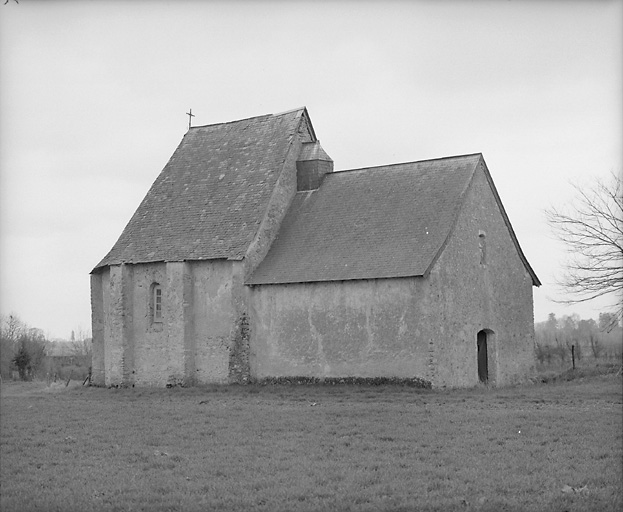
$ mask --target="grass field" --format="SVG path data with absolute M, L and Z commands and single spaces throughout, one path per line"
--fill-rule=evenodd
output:
M 1 388 L 0 505 L 1 511 L 47 511 L 312 511 L 319 510 L 366 511 L 451 510 L 470 511 L 619 511 L 622 506 L 622 377 L 613 373 L 510 388 L 433 391 L 394 386 L 365 387 L 345 386 L 266 386 L 154 389 L 109 389 L 55 386 L 33 383 L 3 383 Z

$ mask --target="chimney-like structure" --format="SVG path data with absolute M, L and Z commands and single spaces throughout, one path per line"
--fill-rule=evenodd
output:
M 318 189 L 322 181 L 325 174 L 333 172 L 334 165 L 332 160 L 322 148 L 319 141 L 303 143 L 300 156 L 296 163 L 297 171 L 297 191 L 305 191 Z

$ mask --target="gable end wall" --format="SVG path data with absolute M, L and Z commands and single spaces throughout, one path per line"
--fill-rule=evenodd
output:
M 435 291 L 429 300 L 434 304 L 429 321 L 439 326 L 440 332 L 434 348 L 435 366 L 434 383 L 439 386 L 470 386 L 478 383 L 477 349 L 476 337 L 479 330 L 489 330 L 488 349 L 489 382 L 493 384 L 503 385 L 522 381 L 534 371 L 535 362 L 534 349 L 533 305 L 532 279 L 518 254 L 482 168 L 480 165 L 466 194 L 465 201 L 449 241 L 430 273 L 431 288 Z M 485 233 L 485 265 L 481 264 L 480 234 Z

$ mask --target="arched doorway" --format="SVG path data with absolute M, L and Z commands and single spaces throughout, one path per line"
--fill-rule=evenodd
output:
M 488 365 L 488 354 L 487 341 L 488 335 L 486 330 L 482 330 L 477 333 L 477 353 L 478 373 L 479 381 L 486 384 L 489 378 Z

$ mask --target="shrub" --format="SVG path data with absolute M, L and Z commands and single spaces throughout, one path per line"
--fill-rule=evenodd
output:
M 21 380 L 27 380 L 31 367 L 31 357 L 23 342 L 22 342 L 18 351 L 15 355 L 12 361 L 15 366 L 18 370 L 19 374 Z
M 329 386 L 344 385 L 377 386 L 388 385 L 412 387 L 416 388 L 431 389 L 433 384 L 429 381 L 418 377 L 405 378 L 397 377 L 329 377 L 324 378 L 300 376 L 283 376 L 279 377 L 268 377 L 255 382 L 260 385 L 331 385 Z

